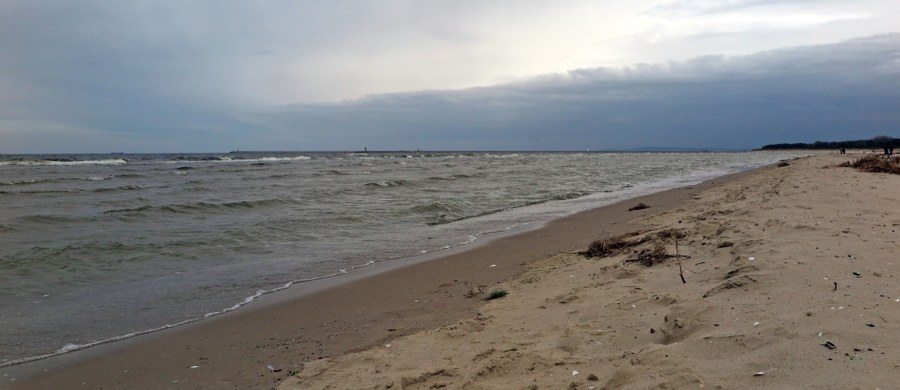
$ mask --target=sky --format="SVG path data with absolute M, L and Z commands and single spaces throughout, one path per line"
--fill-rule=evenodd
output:
M 605 150 L 655 147 L 754 148 L 770 143 L 857 139 L 883 135 L 900 136 L 900 2 L 893 0 L 673 0 L 661 1 L 463 0 L 245 1 L 223 0 L 136 1 L 0 0 L 0 153 L 213 152 L 235 150 Z

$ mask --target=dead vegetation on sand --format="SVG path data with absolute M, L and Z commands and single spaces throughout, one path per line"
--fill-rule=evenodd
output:
M 633 253 L 634 257 L 626 260 L 626 262 L 635 262 L 648 267 L 658 264 L 674 256 L 669 254 L 666 248 L 670 244 L 677 244 L 678 239 L 685 237 L 685 233 L 677 229 L 667 229 L 647 234 L 641 231 L 596 240 L 584 251 L 579 253 L 589 258 L 597 257 L 601 258 L 614 256 L 625 253 Z
M 591 243 L 587 250 L 579 253 L 589 258 L 596 257 L 609 257 L 624 253 L 633 253 L 634 257 L 626 258 L 625 263 L 637 263 L 649 267 L 662 263 L 671 258 L 675 259 L 679 268 L 679 275 L 682 282 L 686 284 L 681 259 L 682 255 L 679 254 L 679 239 L 686 237 L 685 233 L 678 229 L 665 229 L 647 235 L 640 232 L 633 232 L 628 234 L 601 239 Z M 669 243 L 674 245 L 674 255 L 670 255 L 667 250 Z
M 860 158 L 840 164 L 839 167 L 848 167 L 855 168 L 861 171 L 866 172 L 900 174 L 900 157 L 887 157 L 874 154 L 870 154 Z

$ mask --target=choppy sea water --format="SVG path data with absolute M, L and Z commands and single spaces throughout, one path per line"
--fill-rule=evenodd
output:
M 260 295 L 314 279 L 337 276 L 371 264 L 467 244 L 508 229 L 535 224 L 633 196 L 688 184 L 798 156 L 794 153 L 759 152 L 719 153 L 340 153 L 256 152 L 216 154 L 88 155 L 0 155 L 0 367 L 198 319 L 240 307 Z

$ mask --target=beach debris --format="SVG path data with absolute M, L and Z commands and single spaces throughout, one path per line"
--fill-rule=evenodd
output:
M 586 250 L 580 253 L 586 257 L 590 258 L 595 257 L 604 257 L 617 255 L 625 249 L 642 244 L 644 241 L 630 242 L 625 239 L 631 237 L 633 237 L 641 232 L 635 232 L 633 233 L 627 234 L 600 239 L 592 242 Z
M 900 157 L 883 158 L 879 155 L 874 154 L 870 154 L 860 158 L 845 162 L 838 165 L 840 167 L 852 167 L 864 172 L 889 173 L 896 174 L 900 174 Z
M 866 323 L 866 326 L 870 327 L 874 327 L 873 328 L 877 326 L 873 323 Z
M 599 379 L 600 378 L 596 375 L 594 374 L 590 374 L 587 376 L 587 380 L 590 381 L 598 381 Z
M 857 272 L 854 271 L 853 274 L 855 276 L 858 278 L 860 278 L 861 277 L 861 273 Z
M 748 260 L 751 261 L 755 260 L 755 257 L 748 257 Z
M 831 350 L 836 349 L 836 345 L 830 341 L 827 341 L 823 344 L 822 345 Z
M 629 208 L 628 211 L 632 211 L 646 209 L 650 207 L 650 206 L 641 202 L 636 205 Z
M 718 248 L 734 247 L 734 243 L 730 241 L 723 241 L 718 244 Z
M 755 377 L 764 376 L 765 374 L 765 372 L 763 371 L 759 371 L 761 372 L 757 372 L 752 375 Z
M 672 234 L 672 236 L 675 246 L 675 255 L 676 261 L 679 267 L 679 275 L 684 285 L 685 283 L 686 285 L 686 281 L 684 277 L 682 264 L 680 260 L 678 241 L 678 234 Z
M 573 369 L 572 376 L 580 375 L 579 374 L 579 372 L 574 370 Z
M 279 368 L 277 368 L 273 366 L 270 364 L 271 365 L 267 365 L 267 367 L 270 371 L 274 372 L 278 372 L 283 371 Z
M 833 282 L 834 286 L 834 290 L 832 291 L 837 291 L 838 284 L 836 283 L 838 282 Z
M 195 369 L 201 367 L 198 365 L 194 365 L 189 367 L 191 368 L 189 369 Z
M 492 268 L 498 266 L 496 264 L 492 264 L 488 267 Z
M 758 322 L 755 322 L 754 321 L 753 326 L 757 326 L 761 323 L 757 321 Z

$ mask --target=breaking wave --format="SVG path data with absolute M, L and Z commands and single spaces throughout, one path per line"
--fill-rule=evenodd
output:
M 62 159 L 45 159 L 41 160 L 14 160 L 0 161 L 0 166 L 20 165 L 41 166 L 71 166 L 94 165 L 120 165 L 129 163 L 124 159 L 89 160 Z

